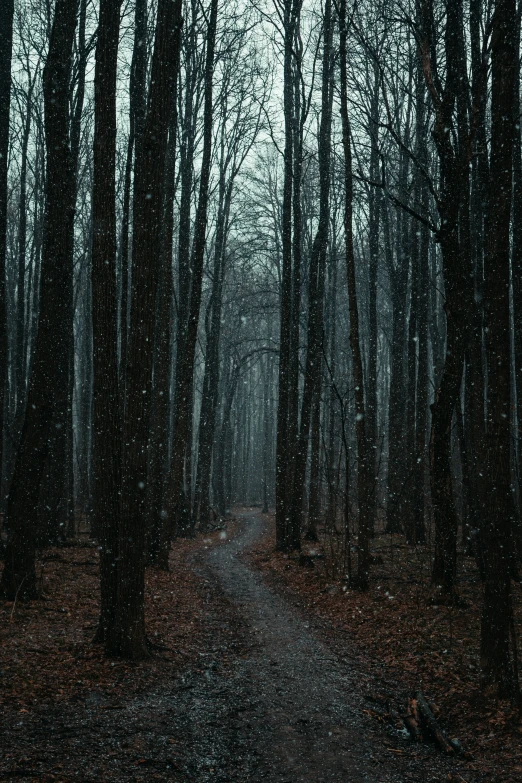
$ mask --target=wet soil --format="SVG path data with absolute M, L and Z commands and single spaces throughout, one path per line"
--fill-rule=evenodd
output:
M 393 783 L 462 780 L 449 761 L 428 745 L 414 745 L 399 734 L 375 723 L 364 714 L 367 689 L 362 688 L 355 657 L 337 655 L 319 637 L 308 621 L 263 582 L 262 577 L 247 565 L 241 557 L 264 532 L 265 519 L 252 510 L 243 514 L 240 534 L 224 544 L 195 554 L 192 564 L 207 587 L 203 618 L 205 637 L 198 664 L 136 696 L 112 699 L 104 692 L 92 691 L 81 704 L 69 703 L 38 708 L 30 714 L 14 713 L 3 718 L 0 728 L 0 779 L 30 781 L 185 781 L 233 783 L 268 781 L 275 783 L 364 783 Z

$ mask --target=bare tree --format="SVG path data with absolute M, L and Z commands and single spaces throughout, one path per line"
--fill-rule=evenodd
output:
M 182 521 L 180 501 L 184 494 L 183 487 L 185 472 L 185 459 L 187 451 L 191 446 L 188 436 L 191 431 L 192 413 L 192 391 L 196 344 L 198 329 L 202 291 L 204 257 L 206 238 L 212 144 L 213 106 L 213 74 L 218 8 L 218 0 L 212 0 L 209 13 L 205 66 L 204 92 L 203 148 L 198 198 L 191 258 L 191 275 L 186 320 L 179 326 L 176 359 L 176 371 L 174 405 L 174 438 L 172 458 L 172 476 L 169 491 L 169 508 L 177 508 L 178 518 Z
M 511 402 L 510 315 L 510 220 L 512 193 L 512 173 L 514 133 L 513 110 L 515 71 L 518 62 L 517 9 L 514 0 L 498 0 L 493 13 L 491 47 L 491 127 L 490 176 L 485 239 L 485 275 L 487 298 L 488 413 L 486 479 L 486 512 L 483 532 L 485 569 L 484 596 L 481 632 L 481 673 L 485 686 L 493 685 L 500 695 L 511 695 L 518 690 L 510 654 L 510 630 L 512 621 L 510 552 L 512 545 L 514 510 L 510 465 L 510 410 Z
M 144 600 L 146 497 L 149 431 L 152 389 L 154 319 L 161 246 L 161 221 L 163 217 L 164 186 L 170 118 L 178 58 L 176 50 L 177 29 L 181 23 L 181 3 L 175 0 L 161 0 L 158 9 L 154 49 L 151 70 L 151 83 L 141 145 L 136 159 L 133 234 L 133 259 L 130 302 L 130 324 L 125 370 L 125 395 L 122 416 L 122 472 L 120 496 L 119 555 L 117 574 L 117 601 L 114 625 L 108 634 L 107 647 L 109 652 L 130 658 L 139 658 L 148 656 L 145 633 Z
M 115 189 L 117 61 L 120 20 L 120 3 L 112 0 L 101 0 L 96 52 L 95 91 L 95 118 L 93 164 L 92 215 L 93 232 L 92 251 L 93 379 L 93 529 L 100 542 L 100 582 L 101 604 L 97 641 L 106 642 L 114 629 L 117 603 L 117 567 L 119 547 L 119 531 L 121 471 L 121 415 L 118 382 L 118 335 L 116 277 L 116 210 Z
M 4 418 L 4 397 L 7 378 L 6 374 L 7 364 L 7 328 L 5 283 L 6 269 L 6 251 L 8 184 L 7 180 L 8 170 L 9 136 L 10 103 L 11 91 L 11 66 L 14 8 L 14 0 L 8 0 L 2 4 L 0 11 L 0 417 L 0 460 L 2 455 Z
M 72 164 L 70 142 L 69 86 L 71 77 L 72 51 L 77 17 L 76 3 L 69 0 L 57 0 L 44 73 L 45 131 L 47 168 L 45 202 L 45 216 L 39 320 L 29 385 L 27 410 L 7 505 L 7 519 L 12 535 L 8 548 L 1 586 L 2 592 L 11 599 L 18 595 L 37 596 L 35 566 L 36 531 L 35 524 L 41 482 L 53 456 L 59 458 L 68 418 L 68 383 L 70 348 L 72 337 L 72 251 L 74 216 L 74 173 Z

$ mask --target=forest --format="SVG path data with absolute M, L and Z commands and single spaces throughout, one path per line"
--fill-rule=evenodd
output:
M 110 719 L 98 708 L 116 671 L 128 691 L 133 676 L 151 721 L 164 713 L 157 684 L 212 654 L 220 672 L 234 655 L 244 660 L 236 691 L 195 680 L 174 695 L 183 762 L 138 748 L 138 766 L 161 756 L 161 769 L 128 772 L 125 752 L 111 767 L 81 766 L 74 780 L 370 781 L 520 781 L 522 701 L 517 658 L 522 636 L 522 237 L 521 3 L 501 0 L 0 0 L 0 639 L 6 720 L 0 778 L 69 781 L 74 767 L 48 771 L 65 735 L 58 732 L 45 762 L 23 756 L 36 742 L 36 717 L 58 726 L 54 689 L 88 733 L 70 688 L 82 686 L 80 659 L 96 669 L 96 687 L 81 696 L 112 743 Z M 320 664 L 325 649 L 352 650 L 354 693 L 367 676 L 374 706 L 363 710 L 355 695 L 342 702 L 359 716 L 339 719 L 327 712 L 342 691 L 339 663 Z M 238 726 L 219 712 L 243 701 L 257 676 L 262 705 Z M 396 743 L 386 762 L 377 760 L 386 730 Z M 283 733 L 293 714 L 306 715 L 290 738 Z M 375 749 L 375 778 L 361 745 Z M 303 632 L 301 618 L 330 630 Z M 488 749 L 486 727 L 498 736 L 496 750 Z M 194 739 L 202 720 L 209 748 Z M 322 715 L 315 734 L 308 725 L 313 710 Z M 436 656 L 435 669 L 422 669 L 425 654 Z M 254 752 L 245 725 L 263 742 Z M 310 681 L 319 684 L 304 704 Z

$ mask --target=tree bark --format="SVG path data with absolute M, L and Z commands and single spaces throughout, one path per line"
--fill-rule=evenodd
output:
M 350 318 L 350 343 L 353 368 L 358 468 L 358 489 L 359 525 L 357 574 L 354 582 L 360 590 L 365 591 L 369 586 L 369 571 L 370 567 L 369 546 L 371 521 L 368 516 L 371 473 L 371 456 L 368 452 L 368 442 L 366 437 L 363 368 L 360 333 L 359 307 L 357 298 L 353 236 L 353 186 L 351 136 L 348 109 L 346 0 L 340 0 L 340 69 L 342 136 L 344 156 L 344 180 L 345 188 L 344 221 L 345 249 Z M 346 445 L 346 503 L 348 503 L 348 480 L 349 474 L 348 449 Z
M 121 418 L 118 377 L 118 315 L 116 281 L 116 187 L 115 181 L 117 57 L 118 51 L 121 2 L 113 0 L 100 0 L 95 73 L 95 117 L 93 163 L 92 218 L 93 229 L 92 250 L 93 388 L 92 490 L 93 504 L 92 528 L 100 543 L 100 617 L 96 640 L 105 643 L 114 629 L 117 601 L 117 565 L 119 553 L 118 538 L 120 505 L 119 492 L 121 484 Z
M 282 205 L 282 260 L 280 318 L 280 353 L 279 358 L 276 463 L 276 548 L 285 552 L 291 547 L 290 538 L 290 504 L 289 469 L 291 465 L 291 455 L 289 451 L 289 428 L 291 340 L 292 308 L 292 204 L 294 168 L 294 84 L 292 68 L 294 54 L 295 34 L 299 16 L 299 3 L 294 0 L 285 0 L 283 25 L 284 29 L 283 100 L 284 130 L 285 134 L 283 198 Z
M 301 405 L 299 434 L 293 479 L 291 508 L 289 510 L 290 525 L 287 534 L 287 546 L 291 549 L 300 549 L 304 494 L 310 429 L 314 397 L 321 383 L 324 295 L 325 275 L 328 241 L 331 169 L 331 139 L 333 78 L 332 55 L 333 28 L 331 2 L 327 0 L 324 7 L 321 106 L 318 146 L 319 188 L 319 217 L 310 257 L 308 289 L 309 297 L 306 362 L 305 366 L 303 396 Z
M 44 101 L 47 166 L 45 201 L 45 219 L 40 298 L 40 313 L 29 384 L 27 409 L 7 504 L 7 518 L 12 534 L 6 553 L 6 562 L 0 589 L 7 598 L 13 600 L 16 596 L 29 598 L 37 595 L 35 565 L 36 530 L 35 526 L 41 482 L 51 454 L 61 453 L 57 447 L 67 425 L 69 359 L 72 336 L 72 252 L 74 217 L 74 178 L 69 135 L 70 130 L 69 91 L 77 6 L 72 0 L 57 0 L 44 73 Z
M 191 258 L 190 294 L 188 300 L 187 316 L 178 331 L 174 408 L 174 438 L 169 495 L 169 508 L 175 508 L 179 505 L 184 489 L 184 478 L 187 448 L 192 448 L 192 443 L 188 439 L 192 429 L 192 391 L 196 346 L 201 304 L 204 256 L 206 237 L 212 143 L 213 111 L 213 77 L 218 8 L 218 0 L 211 0 L 211 4 L 206 41 L 205 77 L 204 84 L 204 105 L 203 152 L 194 236 Z
M 13 33 L 14 0 L 6 0 L 0 4 L 0 484 L 2 477 L 3 432 L 4 426 L 4 400 L 7 377 L 7 323 L 5 283 L 6 271 L 7 208 L 8 198 L 7 180 L 8 168 L 11 80 L 12 41 Z M 0 503 L 3 507 L 3 496 Z
M 232 183 L 227 184 L 225 180 L 224 159 L 224 148 L 222 144 L 218 212 L 217 217 L 214 256 L 214 265 L 207 335 L 207 339 L 199 431 L 198 466 L 198 474 L 196 484 L 195 512 L 199 521 L 200 529 L 204 531 L 210 520 L 210 486 L 213 440 L 214 436 L 219 384 L 219 349 L 222 314 L 222 303 L 225 266 L 225 252 L 232 192 Z
M 471 250 L 469 239 L 469 172 L 471 140 L 466 117 L 466 97 L 462 92 L 468 82 L 464 52 L 463 14 L 462 1 L 448 4 L 445 37 L 446 77 L 443 91 L 439 92 L 435 85 L 439 80 L 433 46 L 433 8 L 431 2 L 425 4 L 424 9 L 421 54 L 426 84 L 436 113 L 433 134 L 439 160 L 441 185 L 438 204 L 440 219 L 438 238 L 440 244 L 445 292 L 446 332 L 446 352 L 444 365 L 432 408 L 432 419 L 430 443 L 431 493 L 436 530 L 435 551 L 432 573 L 432 582 L 445 593 L 453 594 L 456 576 L 456 552 L 458 519 L 452 489 L 451 460 L 451 429 L 454 411 L 459 398 L 463 374 L 465 352 L 470 340 L 473 306 Z M 457 120 L 455 129 L 454 115 L 455 103 Z M 454 128 L 454 134 L 449 133 L 448 128 Z
M 164 216 L 161 235 L 160 274 L 156 307 L 156 329 L 154 351 L 154 403 L 151 427 L 149 478 L 150 515 L 148 530 L 149 538 L 147 550 L 150 562 L 167 571 L 170 548 L 170 538 L 168 532 L 168 514 L 166 508 L 169 436 L 170 432 L 172 349 L 174 343 L 173 282 L 173 244 L 177 116 L 178 78 L 174 85 L 174 94 L 172 99 L 164 193 Z M 176 67 L 178 72 L 180 43 L 179 38 L 175 43 L 178 60 Z
M 418 240 L 417 272 L 418 278 L 417 323 L 417 364 L 415 426 L 413 512 L 413 522 L 415 543 L 424 544 L 426 537 L 425 517 L 426 497 L 426 477 L 429 385 L 428 332 L 429 304 L 429 229 L 425 226 L 417 226 Z M 427 169 L 428 157 L 425 124 L 425 89 L 421 58 L 417 52 L 416 93 L 416 137 L 417 157 Z M 417 179 L 420 205 L 425 215 L 429 208 L 429 198 L 427 184 L 419 172 Z
M 131 192 L 131 180 L 133 153 L 135 165 L 138 156 L 141 152 L 141 144 L 146 111 L 147 90 L 146 86 L 147 66 L 147 0 L 135 0 L 135 6 L 133 51 L 129 87 L 129 134 L 125 173 L 123 207 L 119 252 L 120 280 L 120 321 L 119 330 L 120 394 L 123 409 L 123 402 L 125 386 L 124 370 L 126 366 L 126 357 L 128 341 L 129 315 L 129 295 L 132 270 L 132 260 L 129 256 L 129 239 Z M 134 183 L 133 200 L 137 195 L 135 188 L 137 183 L 135 176 Z
M 379 188 L 372 187 L 369 196 L 369 235 L 368 239 L 369 251 L 368 300 L 368 355 L 366 385 L 366 403 L 365 422 L 368 456 L 373 463 L 372 474 L 369 479 L 370 483 L 368 490 L 368 515 L 371 532 L 374 533 L 377 504 L 377 452 L 378 434 L 377 423 L 378 419 L 377 402 L 377 349 L 378 333 L 377 286 L 379 259 L 379 245 L 380 219 L 382 195 Z M 370 114 L 370 179 L 376 182 L 379 178 L 379 110 L 380 72 L 376 61 L 374 67 Z
M 118 590 L 116 620 L 106 645 L 109 653 L 132 659 L 147 657 L 144 610 L 144 590 L 147 468 L 152 386 L 154 326 L 163 213 L 164 182 L 171 107 L 178 59 L 175 44 L 181 19 L 181 0 L 161 0 L 158 9 L 150 89 L 141 145 L 136 157 L 132 269 L 129 336 L 125 372 L 125 404 L 122 421 L 122 466 L 118 574 Z
M 485 253 L 488 379 L 486 490 L 486 512 L 483 533 L 485 560 L 485 577 L 481 626 L 481 675 L 483 687 L 494 686 L 501 697 L 514 694 L 518 689 L 510 656 L 510 627 L 512 620 L 510 588 L 510 555 L 514 514 L 510 464 L 510 415 L 511 395 L 510 326 L 510 218 L 512 194 L 512 172 L 514 132 L 513 109 L 515 70 L 518 64 L 517 13 L 515 0 L 497 0 L 492 21 L 491 60 L 492 87 L 491 96 L 491 139 L 490 170 L 492 174 L 489 182 Z
M 316 391 L 315 398 L 312 405 L 311 422 L 310 430 L 311 434 L 310 439 L 310 468 L 308 514 L 307 532 L 306 536 L 307 540 L 317 540 L 317 529 L 319 522 L 321 510 L 321 477 L 320 473 L 321 461 L 321 440 L 320 436 L 321 414 L 321 396 L 319 387 Z

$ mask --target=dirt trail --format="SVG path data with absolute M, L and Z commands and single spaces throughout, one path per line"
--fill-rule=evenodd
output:
M 381 770 L 377 778 L 368 767 L 372 760 L 360 725 L 358 700 L 349 676 L 340 670 L 337 662 L 313 636 L 304 620 L 299 619 L 283 599 L 273 593 L 238 557 L 263 531 L 263 519 L 257 512 L 245 514 L 245 532 L 227 546 L 211 551 L 209 561 L 227 595 L 236 605 L 247 622 L 253 644 L 250 656 L 243 661 L 239 677 L 245 680 L 256 695 L 254 704 L 245 704 L 241 717 L 244 724 L 250 726 L 250 736 L 266 778 L 276 781 L 368 781 L 383 780 Z
M 239 557 L 264 533 L 265 521 L 258 511 L 243 512 L 244 529 L 242 533 L 227 545 L 209 552 L 208 562 L 225 593 L 241 615 L 251 642 L 249 655 L 238 662 L 232 692 L 249 694 L 241 708 L 238 736 L 241 746 L 249 749 L 245 757 L 251 765 L 249 777 L 239 758 L 233 759 L 227 780 L 331 783 L 342 781 L 353 783 L 382 783 L 412 779 L 423 781 L 446 779 L 448 768 L 446 761 L 426 748 L 404 743 L 405 750 L 399 749 L 397 756 L 389 746 L 389 736 L 363 719 L 364 698 L 357 682 L 357 673 L 331 653 L 317 638 L 306 620 L 298 616 L 283 598 L 275 594 Z
M 200 653 L 200 664 L 169 681 L 162 680 L 153 690 L 112 703 L 106 695 L 94 692 L 84 703 L 43 708 L 0 726 L 0 779 L 31 781 L 109 781 L 116 783 L 154 780 L 205 783 L 338 783 L 405 783 L 410 780 L 425 783 L 447 780 L 448 763 L 432 749 L 401 741 L 363 715 L 364 697 L 355 668 L 329 651 L 295 609 L 265 585 L 261 577 L 244 563 L 240 556 L 263 533 L 265 522 L 259 512 L 244 512 L 241 534 L 219 547 L 200 551 L 193 564 L 206 584 L 207 594 L 203 619 L 206 632 L 206 646 Z M 11 763 L 3 765 L 1 748 L 17 747 L 17 773 L 13 776 Z

